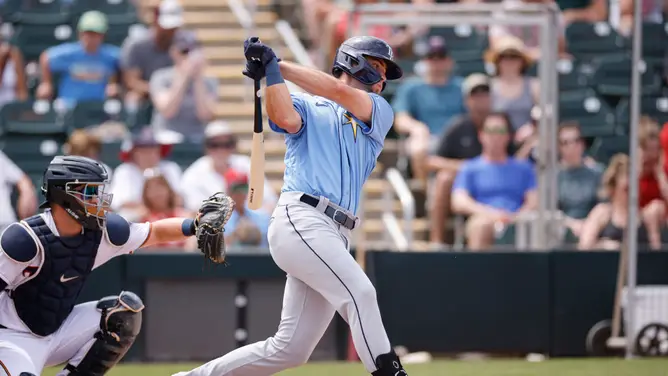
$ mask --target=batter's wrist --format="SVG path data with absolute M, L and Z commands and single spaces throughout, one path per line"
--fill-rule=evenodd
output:
M 276 58 L 274 58 L 266 65 L 265 69 L 266 79 L 266 83 L 267 87 L 278 84 L 284 83 L 284 80 L 281 74 L 280 69 L 278 62 Z

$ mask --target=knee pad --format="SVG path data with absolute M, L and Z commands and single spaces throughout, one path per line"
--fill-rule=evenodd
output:
M 394 351 L 389 352 L 391 353 L 382 354 L 377 357 L 375 363 L 378 369 L 372 373 L 372 376 L 408 376 L 401 363 L 399 358 Z
M 143 305 L 142 301 L 135 293 L 124 291 L 118 296 L 111 296 L 103 298 L 98 302 L 97 307 L 101 312 L 100 330 L 95 336 L 95 342 L 77 366 L 69 364 L 66 367 L 72 376 L 99 376 L 103 375 L 121 360 L 134 342 L 141 329 Z

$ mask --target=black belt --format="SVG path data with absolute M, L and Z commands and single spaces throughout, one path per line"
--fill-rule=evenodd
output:
M 341 225 L 350 230 L 354 230 L 356 223 L 356 219 L 351 217 L 343 211 L 339 210 L 332 206 L 328 205 L 324 212 L 327 216 L 331 218 L 337 223 Z M 319 203 L 319 198 L 307 194 L 303 194 L 300 198 L 300 201 L 316 208 Z

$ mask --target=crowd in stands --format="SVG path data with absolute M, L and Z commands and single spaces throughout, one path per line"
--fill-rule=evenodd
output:
M 250 247 L 265 246 L 269 215 L 278 197 L 268 180 L 265 189 L 265 207 L 255 212 L 245 207 L 250 160 L 236 149 L 239 141 L 227 122 L 215 117 L 219 81 L 207 75 L 207 60 L 194 32 L 184 28 L 184 9 L 178 0 L 161 0 L 154 6 L 144 29 L 131 30 L 113 14 L 97 9 L 82 9 L 89 0 L 55 0 L 51 2 L 73 18 L 76 32 L 36 52 L 20 43 L 29 31 L 30 18 L 13 19 L 3 11 L 3 23 L 14 24 L 14 36 L 5 36 L 0 46 L 0 116 L 11 118 L 13 108 L 30 101 L 32 109 L 42 100 L 50 110 L 76 118 L 80 112 L 87 126 L 69 133 L 64 152 L 98 158 L 109 164 L 114 210 L 135 221 L 194 213 L 202 200 L 220 190 L 228 192 L 238 204 L 226 231 L 229 244 Z M 384 94 L 395 110 L 394 134 L 411 162 L 405 172 L 416 194 L 423 194 L 430 227 L 428 238 L 434 249 L 445 249 L 452 241 L 452 230 L 460 220 L 468 249 L 479 251 L 514 242 L 517 220 L 538 209 L 536 158 L 540 146 L 538 134 L 541 83 L 535 72 L 541 57 L 538 27 L 482 26 L 452 34 L 452 29 L 417 25 L 403 27 L 375 26 L 369 32 L 390 42 L 407 74 L 398 85 L 388 85 Z M 623 240 L 627 219 L 629 157 L 619 139 L 628 144 L 628 126 L 639 127 L 642 168 L 640 179 L 640 242 L 653 249 L 661 248 L 668 200 L 668 167 L 664 155 L 668 150 L 668 98 L 668 48 L 662 47 L 666 63 L 647 60 L 648 70 L 662 80 L 649 95 L 663 114 L 644 113 L 640 124 L 623 124 L 629 89 L 628 80 L 602 88 L 589 81 L 582 85 L 582 74 L 610 67 L 617 57 L 596 58 L 601 53 L 576 46 L 568 36 L 571 31 L 623 38 L 630 36 L 633 0 L 620 0 L 620 22 L 616 30 L 605 29 L 609 15 L 607 0 L 501 0 L 516 7 L 526 3 L 555 3 L 560 8 L 558 42 L 561 96 L 580 111 L 575 116 L 562 118 L 559 132 L 558 206 L 564 215 L 564 241 L 582 249 L 616 249 Z M 335 0 L 302 0 L 300 4 L 306 45 L 317 64 L 326 71 L 337 46 L 346 38 L 348 28 L 355 34 L 359 29 L 359 17 Z M 0 190 L 1 227 L 37 211 L 34 171 L 23 171 L 0 151 L 1 187 L 15 187 L 16 200 L 12 209 L 10 188 Z M 643 0 L 644 23 L 665 25 L 668 1 Z M 172 161 L 176 141 L 200 145 L 197 158 L 187 167 Z M 85 108 L 94 102 L 103 102 L 107 118 L 95 122 Z M 130 120 L 113 117 L 113 102 L 135 116 Z M 105 145 L 123 140 L 120 154 L 108 155 Z M 160 248 L 195 249 L 192 243 L 166 245 Z M 23 0 L 16 9 L 28 9 L 39 0 Z M 135 12 L 137 5 L 127 0 L 108 3 L 125 4 Z M 3 0 L 0 7 L 17 7 L 14 0 Z M 121 23 L 126 26 L 123 39 L 115 33 Z M 371 4 L 378 0 L 356 0 L 354 4 Z M 434 0 L 411 0 L 417 6 Z M 660 44 L 668 46 L 668 31 Z M 459 0 L 468 3 L 480 3 L 484 0 Z M 630 63 L 625 55 L 619 64 Z

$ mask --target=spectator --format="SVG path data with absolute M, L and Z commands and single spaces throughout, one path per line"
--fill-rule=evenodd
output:
M 661 229 L 664 225 L 666 216 L 666 203 L 668 199 L 668 179 L 661 144 L 659 126 L 653 119 L 643 115 L 638 126 L 639 147 L 641 162 L 641 168 L 639 180 L 639 204 L 648 233 L 650 244 L 659 248 L 661 243 L 660 235 Z
M 495 65 L 495 76 L 491 82 L 492 109 L 507 113 L 510 119 L 512 127 L 516 130 L 532 121 L 531 116 L 531 111 L 535 104 L 540 103 L 540 89 L 538 79 L 526 76 L 527 69 L 533 64 L 533 60 L 526 52 L 525 47 L 521 40 L 511 36 L 507 36 L 498 40 L 494 47 L 486 52 L 484 60 Z
M 185 207 L 189 210 L 196 211 L 199 207 L 201 202 L 217 192 L 226 191 L 228 184 L 225 179 L 228 170 L 232 169 L 241 173 L 250 174 L 250 157 L 237 153 L 237 140 L 228 124 L 222 121 L 215 121 L 207 125 L 205 132 L 204 155 L 187 168 L 184 173 L 181 185 L 188 188 L 184 193 Z M 264 206 L 267 212 L 271 213 L 278 198 L 269 181 L 265 177 L 264 198 Z
M 561 165 L 557 176 L 558 192 L 558 207 L 566 217 L 565 224 L 574 236 L 578 238 L 584 220 L 599 201 L 598 193 L 602 170 L 600 166 L 589 166 L 585 161 L 584 155 L 585 151 L 585 144 L 582 138 L 580 128 L 577 123 L 569 122 L 561 125 L 558 132 L 559 151 Z
M 164 160 L 172 147 L 163 144 L 156 139 L 155 135 L 150 127 L 145 127 L 140 132 L 133 135 L 131 139 L 124 141 L 119 159 L 124 162 L 115 169 L 113 179 L 111 183 L 111 191 L 114 195 L 112 209 L 119 212 L 130 220 L 136 219 L 142 206 L 142 192 L 147 172 L 151 177 L 155 168 L 166 178 L 173 190 L 180 194 L 179 184 L 181 177 L 181 168 L 173 161 Z
M 14 101 L 25 101 L 28 97 L 27 80 L 23 55 L 17 47 L 13 46 L 7 41 L 4 40 L 0 42 L 0 108 L 6 103 Z
M 453 67 L 453 60 L 449 57 L 443 38 L 439 37 L 432 37 L 425 52 L 421 55 L 421 59 L 427 69 L 423 78 L 415 78 L 404 81 L 398 88 L 393 101 L 393 107 L 396 114 L 395 119 L 396 131 L 408 135 L 407 146 L 408 152 L 411 158 L 412 170 L 415 178 L 425 183 L 427 177 L 426 160 L 429 153 L 434 150 L 438 142 L 438 136 L 444 132 L 446 127 L 452 119 L 461 114 L 465 113 L 461 87 L 462 79 L 458 77 L 451 77 L 451 71 Z
M 522 41 L 526 47 L 526 53 L 532 60 L 536 61 L 540 60 L 541 50 L 540 39 L 540 35 L 542 27 L 538 25 L 533 26 L 509 25 L 496 24 L 490 26 L 488 31 L 489 43 L 492 48 L 496 47 L 498 43 L 508 36 L 512 36 Z M 565 29 L 562 17 L 559 18 L 558 43 L 558 53 L 563 57 L 570 57 L 566 52 Z M 520 7 L 524 4 L 554 4 L 555 0 L 503 0 L 504 5 L 511 7 Z M 503 18 L 504 14 L 502 12 L 495 17 Z
M 218 81 L 214 78 L 204 76 L 206 60 L 193 34 L 182 34 L 175 37 L 171 50 L 171 55 L 175 63 L 172 67 L 163 68 L 155 71 L 150 80 L 150 95 L 155 108 L 152 125 L 157 130 L 169 130 L 177 132 L 196 141 L 201 141 L 203 137 L 204 127 L 213 117 L 218 96 Z
M 37 198 L 35 192 L 35 188 L 31 180 L 7 155 L 0 151 L 0 168 L 3 172 L 0 175 L 0 233 L 8 226 L 17 221 L 17 214 L 19 219 L 24 219 L 36 213 L 37 209 Z M 18 194 L 18 199 L 16 203 L 16 213 L 12 205 L 11 199 L 12 191 L 12 187 L 16 187 Z
M 181 217 L 189 217 L 193 215 L 184 209 L 178 204 L 181 201 L 176 193 L 171 187 L 165 176 L 161 175 L 159 171 L 149 169 L 146 172 L 146 180 L 142 192 L 142 198 L 143 208 L 140 222 L 152 222 L 163 219 Z M 196 248 L 196 239 L 192 237 L 187 240 L 179 242 L 174 242 L 160 245 L 155 248 L 166 249 L 166 248 L 187 249 L 191 250 Z
M 452 203 L 455 212 L 469 217 L 466 224 L 467 247 L 474 251 L 484 250 L 491 246 L 495 238 L 495 231 L 501 227 L 509 234 L 513 232 L 512 222 L 521 214 L 535 210 L 538 202 L 535 173 L 529 162 L 517 160 L 509 156 L 507 149 L 511 139 L 512 130 L 507 115 L 500 113 L 491 113 L 484 122 L 479 135 L 482 146 L 482 152 L 480 156 L 464 162 L 454 181 Z
M 226 241 L 228 245 L 235 246 L 250 246 L 268 248 L 268 242 L 267 237 L 270 215 L 262 210 L 251 210 L 247 208 L 248 184 L 248 179 L 247 175 L 232 169 L 228 169 L 225 174 L 225 179 L 228 184 L 227 192 L 235 203 L 235 209 L 225 227 Z
M 430 240 L 435 246 L 444 243 L 444 234 L 445 222 L 450 214 L 450 201 L 452 186 L 458 171 L 465 160 L 479 156 L 482 150 L 478 134 L 481 129 L 485 119 L 490 112 L 490 84 L 489 79 L 485 74 L 476 73 L 467 77 L 462 84 L 462 92 L 468 112 L 459 116 L 453 120 L 440 140 L 435 156 L 429 157 L 429 164 L 430 168 L 437 171 L 430 202 Z
M 114 97 L 119 95 L 118 77 L 119 67 L 119 49 L 114 45 L 103 44 L 104 36 L 108 29 L 108 23 L 105 15 L 98 11 L 87 11 L 80 17 L 78 25 L 79 41 L 57 45 L 46 50 L 40 57 L 41 81 L 37 89 L 37 97 L 43 99 L 52 99 L 54 95 L 54 76 L 58 76 L 58 97 L 64 99 L 66 105 L 70 106 L 78 101 L 97 100 L 103 100 L 107 97 Z
M 608 5 L 606 0 L 555 0 L 561 10 L 564 23 L 567 25 L 576 22 L 586 22 L 588 23 L 603 22 L 607 21 L 608 15 Z
M 86 130 L 82 129 L 78 129 L 71 132 L 67 142 L 64 146 L 64 152 L 68 155 L 82 156 L 94 159 L 99 160 L 100 151 L 102 146 L 101 141 L 97 136 Z M 108 165 L 103 162 L 101 162 L 107 170 L 110 179 L 112 179 L 112 170 Z
M 149 97 L 149 80 L 153 73 L 159 69 L 172 66 L 173 62 L 170 51 L 173 39 L 176 35 L 190 32 L 181 29 L 184 22 L 183 15 L 183 9 L 177 0 L 163 0 L 155 10 L 153 27 L 144 35 L 137 37 L 129 38 L 123 43 L 121 55 L 121 66 L 123 70 L 123 81 L 129 91 L 126 99 L 131 103 L 136 103 Z
M 628 177 L 630 164 L 628 156 L 623 154 L 616 154 L 611 160 L 603 175 L 601 197 L 607 201 L 597 204 L 589 214 L 583 223 L 579 241 L 578 248 L 582 250 L 602 249 L 609 250 L 618 250 L 623 241 L 628 219 Z M 641 215 L 643 219 L 638 229 L 638 244 L 649 244 L 654 249 L 659 249 L 661 245 L 659 235 L 659 243 L 652 244 L 645 222 L 645 217 Z
M 664 7 L 668 8 L 668 2 L 661 0 L 636 0 L 642 2 L 642 18 L 644 22 L 655 23 L 660 23 L 664 22 Z M 634 10 L 634 0 L 621 0 L 619 4 L 620 8 L 620 14 L 619 29 L 620 33 L 626 36 L 630 36 L 632 31 Z

